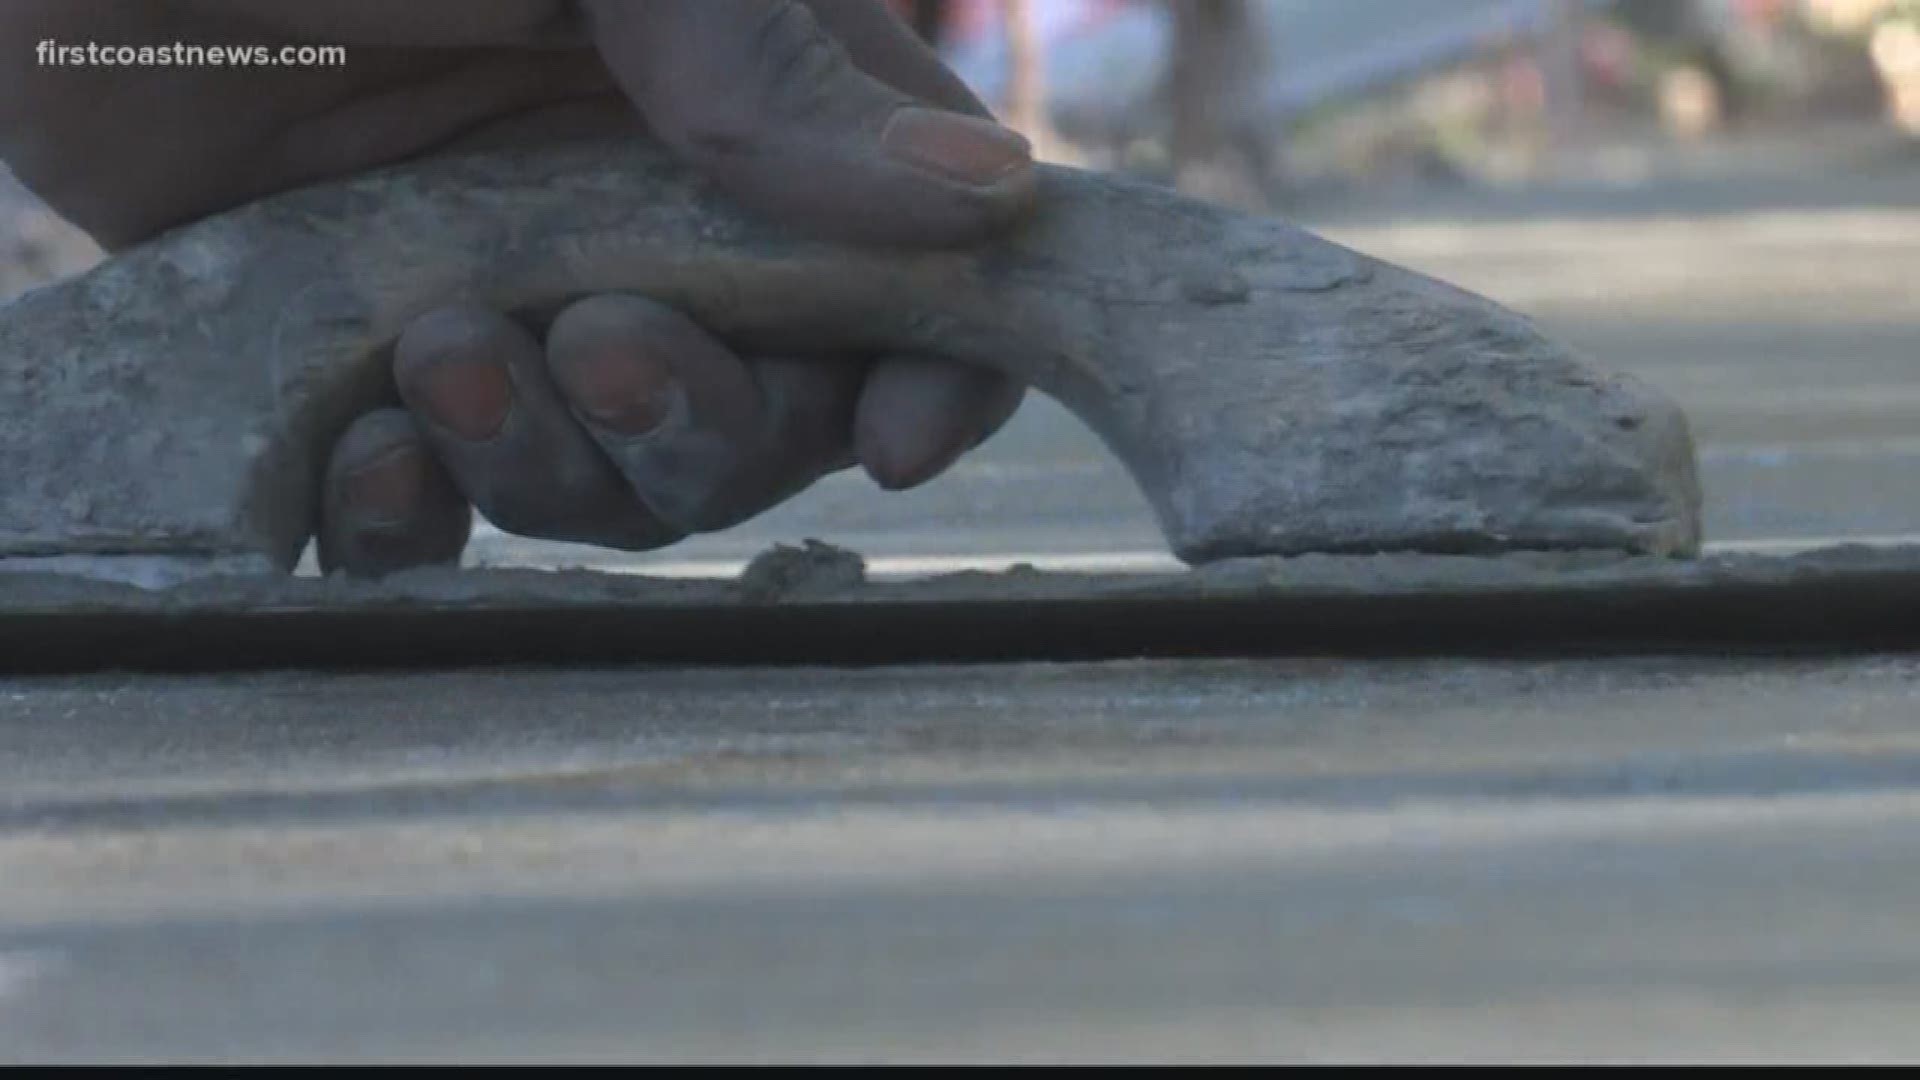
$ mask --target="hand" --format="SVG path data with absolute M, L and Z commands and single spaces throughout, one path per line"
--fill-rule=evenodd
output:
M 174 0 L 138 5 L 90 0 L 8 0 L 0 19 L 0 152 L 29 186 L 109 248 L 135 243 L 169 227 L 283 190 L 430 153 L 623 134 L 657 139 L 748 205 L 819 233 L 862 242 L 944 246 L 979 239 L 1018 218 L 1033 202 L 1034 174 L 1026 142 L 1004 128 L 878 0 L 327 0 Z M 736 355 L 677 312 L 637 296 L 603 295 L 580 301 L 544 328 L 468 305 L 425 314 L 396 343 L 394 378 L 404 405 L 360 417 L 340 439 L 329 464 L 319 541 L 323 564 L 365 574 L 458 558 L 474 506 L 508 532 L 639 550 L 736 523 L 856 462 L 888 489 L 924 483 L 1007 420 L 1023 390 L 1000 375 L 925 358 L 892 356 L 813 360 Z M 345 67 L 83 67 L 35 65 L 38 42 L 78 45 L 322 44 L 347 47 Z

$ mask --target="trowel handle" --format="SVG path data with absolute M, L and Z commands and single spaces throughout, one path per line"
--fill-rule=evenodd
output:
M 387 348 L 412 317 L 455 298 L 510 311 L 551 310 L 588 292 L 631 291 L 674 305 L 738 348 L 796 354 L 922 353 L 1003 370 L 1059 399 L 1104 437 L 1146 491 L 1176 552 L 1188 559 L 1346 547 L 1601 546 L 1687 551 L 1697 540 L 1691 449 L 1679 411 L 1637 384 L 1595 375 L 1495 305 L 1355 254 L 1279 222 L 1243 217 L 1147 186 L 1047 167 L 1035 220 L 986 249 L 931 253 L 849 248 L 809 239 L 759 220 L 651 149 L 626 142 L 431 161 L 281 196 L 182 228 L 0 312 L 0 561 L 79 556 L 141 556 L 288 568 L 313 530 L 320 471 L 333 437 L 387 391 Z

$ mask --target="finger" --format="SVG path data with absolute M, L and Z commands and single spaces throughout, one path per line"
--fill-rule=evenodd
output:
M 892 358 L 875 364 L 859 408 L 859 461 L 883 488 L 911 488 L 943 472 L 958 456 L 998 430 L 1017 408 L 1025 388 L 1011 377 L 916 358 Z M 920 37 L 879 0 L 806 0 L 822 24 L 845 45 L 854 62 L 867 73 L 919 99 L 958 112 L 990 118 L 991 113 Z
M 760 405 L 760 435 L 738 445 L 729 466 L 712 481 L 707 510 L 699 531 L 714 531 L 745 521 L 795 496 L 824 476 L 852 466 L 855 460 L 852 444 L 852 417 L 862 389 L 865 365 L 853 361 L 759 357 L 746 361 L 746 367 L 758 390 Z
M 861 464 L 878 485 L 890 490 L 908 489 L 930 480 L 1000 428 L 1017 409 L 1024 393 L 1024 385 L 997 372 L 939 360 L 902 357 L 875 363 L 858 403 L 854 423 L 856 453 Z
M 757 504 L 749 513 L 757 513 L 795 495 L 825 475 L 851 467 L 856 463 L 853 439 L 855 410 L 865 383 L 868 365 L 848 359 L 803 359 L 758 357 L 749 362 L 749 369 L 759 387 L 767 432 L 758 459 L 748 458 L 741 469 L 744 478 L 762 477 L 762 486 L 757 492 L 744 482 L 742 503 Z
M 654 515 L 688 533 L 726 528 L 780 501 L 824 472 L 848 464 L 852 406 L 859 391 L 860 365 L 823 362 L 804 365 L 770 361 L 748 365 L 676 311 L 637 296 L 604 294 L 578 302 L 561 313 L 548 331 L 547 354 L 553 377 L 582 424 Z
M 343 570 L 357 576 L 377 576 L 415 566 L 457 562 L 469 536 L 472 513 L 451 479 L 435 461 L 409 414 L 398 408 L 384 408 L 358 418 L 335 444 L 325 477 L 317 553 L 323 571 Z
M 524 328 L 502 314 L 477 305 L 456 305 L 432 311 L 411 323 L 395 346 L 395 377 L 404 401 L 420 420 L 427 441 L 462 493 L 496 526 L 519 535 L 638 550 L 668 545 L 683 535 L 655 518 L 640 505 L 616 470 L 578 425 L 550 382 L 540 346 Z
M 955 244 L 980 238 L 1020 216 L 1034 201 L 1036 177 L 1026 140 L 992 122 L 925 105 L 859 69 L 807 6 L 794 0 L 586 0 L 593 37 L 611 72 L 664 142 L 743 201 L 799 226 L 850 240 L 925 245 Z

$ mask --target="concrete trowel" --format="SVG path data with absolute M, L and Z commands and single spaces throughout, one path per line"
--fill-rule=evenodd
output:
M 289 193 L 178 229 L 0 311 L 0 640 L 10 668 L 609 657 L 800 660 L 1235 650 L 1458 641 L 1524 616 L 1508 637 L 1674 632 L 1727 599 L 1767 608 L 1779 585 L 1858 597 L 1847 627 L 1878 628 L 1901 553 L 1841 551 L 1793 560 L 1699 559 L 1701 498 L 1688 423 L 1677 405 L 1638 380 L 1597 370 L 1495 303 L 1338 246 L 1278 220 L 1244 216 L 1143 184 L 1046 166 L 1037 215 L 1007 238 L 982 248 L 929 253 L 834 245 L 762 221 L 656 151 L 626 142 L 438 159 Z M 458 298 L 534 315 L 607 290 L 639 293 L 673 305 L 744 351 L 931 354 L 1008 371 L 1059 400 L 1100 435 L 1142 488 L 1185 575 L 968 574 L 916 583 L 866 583 L 856 557 L 818 545 L 771 552 L 738 581 L 676 582 L 576 573 L 420 570 L 373 583 L 289 576 L 314 527 L 324 452 L 353 417 L 391 397 L 386 350 L 411 317 Z M 1751 614 L 1715 624 L 1747 636 L 1772 624 Z

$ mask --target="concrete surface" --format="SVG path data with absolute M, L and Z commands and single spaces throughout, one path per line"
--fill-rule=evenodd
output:
M 822 671 L 492 670 L 397 676 L 273 676 L 20 682 L 0 689 L 0 1057 L 17 1060 L 916 1059 L 1909 1059 L 1920 1051 L 1920 944 L 1910 913 L 1920 901 L 1920 659 L 1881 656 L 1822 660 L 1122 663 Z

